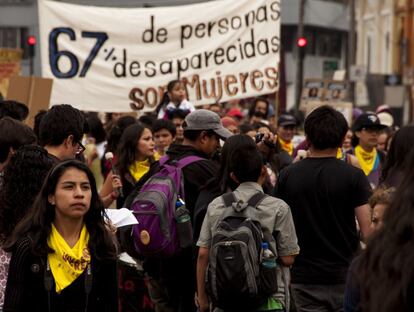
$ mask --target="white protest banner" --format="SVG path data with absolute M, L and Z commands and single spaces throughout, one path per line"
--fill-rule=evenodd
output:
M 144 111 L 152 111 L 160 101 L 167 83 L 178 78 L 183 80 L 190 102 L 199 105 L 275 92 L 278 88 L 279 73 L 278 68 L 280 44 L 280 0 L 224 0 L 174 7 L 144 8 L 115 8 L 74 5 L 55 1 L 39 0 L 42 70 L 43 76 L 53 78 L 52 104 L 69 103 L 80 109 L 95 111 L 130 111 L 131 104 L 143 107 Z

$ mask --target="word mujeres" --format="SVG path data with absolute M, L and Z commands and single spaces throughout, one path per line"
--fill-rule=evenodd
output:
M 194 75 L 190 77 L 184 77 L 182 80 L 187 94 L 191 101 L 206 101 L 210 102 L 219 101 L 223 98 L 229 98 L 244 94 L 252 89 L 259 92 L 265 91 L 274 92 L 278 86 L 279 72 L 277 68 L 273 67 L 268 67 L 263 70 L 254 70 L 250 72 L 244 72 L 236 74 L 228 74 L 222 77 L 220 71 L 217 70 L 215 78 L 203 79 L 198 75 Z M 136 87 L 132 88 L 129 94 L 129 99 L 132 101 L 131 106 L 137 109 L 141 109 L 145 107 L 153 108 L 158 105 L 164 94 L 167 87 L 163 86 L 144 88 Z

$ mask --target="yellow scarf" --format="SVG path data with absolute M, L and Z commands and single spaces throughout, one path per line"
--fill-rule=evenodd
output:
M 337 153 L 337 154 L 336 158 L 341 160 L 343 157 L 344 156 L 341 148 L 338 148 Z
M 278 138 L 280 144 L 283 150 L 285 150 L 291 157 L 293 154 L 293 143 L 291 142 L 287 142 L 280 138 Z
M 143 161 L 136 161 L 129 167 L 129 171 L 132 177 L 134 178 L 135 182 L 138 182 L 149 170 L 150 166 L 149 159 L 147 159 Z M 154 159 L 158 161 L 160 157 L 158 153 L 154 153 Z
M 359 145 L 355 147 L 355 155 L 357 158 L 361 167 L 367 177 L 373 169 L 375 164 L 375 161 L 377 156 L 377 152 L 375 148 L 370 152 L 365 151 L 360 145 Z
M 52 230 L 48 240 L 48 245 L 56 252 L 48 254 L 48 259 L 55 282 L 56 286 L 56 292 L 59 293 L 73 282 L 86 269 L 90 262 L 90 255 L 87 247 L 89 239 L 89 234 L 84 224 L 78 240 L 74 247 L 71 248 L 57 230 L 52 223 Z

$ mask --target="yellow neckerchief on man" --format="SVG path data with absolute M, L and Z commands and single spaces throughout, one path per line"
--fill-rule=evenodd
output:
M 52 228 L 51 233 L 48 239 L 48 246 L 54 250 L 54 253 L 48 253 L 48 260 L 55 282 L 56 288 L 56 292 L 59 293 L 73 282 L 76 278 L 80 276 L 90 263 L 90 256 L 88 248 L 89 234 L 84 224 L 82 228 L 79 239 L 75 245 L 71 248 L 60 234 L 52 223 Z
M 283 150 L 285 150 L 291 157 L 293 154 L 293 144 L 290 140 L 290 142 L 285 141 L 281 138 L 279 137 L 278 139 L 281 146 Z
M 377 152 L 375 148 L 370 152 L 365 151 L 360 145 L 359 145 L 355 147 L 355 155 L 357 158 L 361 167 L 361 168 L 364 172 L 366 176 L 368 176 L 374 168 L 375 162 L 377 156 Z
M 342 152 L 342 149 L 340 148 L 338 148 L 336 158 L 340 160 L 342 160 L 343 156 L 344 156 Z
M 129 167 L 129 171 L 132 177 L 134 178 L 135 182 L 137 182 L 148 172 L 150 168 L 150 164 L 149 159 L 147 159 L 143 161 L 136 161 Z M 159 160 L 160 158 L 159 154 L 155 152 L 154 157 L 155 160 Z

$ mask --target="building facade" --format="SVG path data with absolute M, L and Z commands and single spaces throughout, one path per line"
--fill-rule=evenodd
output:
M 414 33 L 414 0 L 394 0 L 395 20 L 395 32 L 398 37 L 398 43 L 395 47 L 397 56 L 396 61 L 396 67 L 399 72 L 403 74 L 405 69 L 414 68 L 414 41 L 413 37 Z
M 356 2 L 357 40 L 357 54 L 356 63 L 365 67 L 368 73 L 367 82 L 369 97 L 368 109 L 375 109 L 377 105 L 386 104 L 392 106 L 400 125 L 412 119 L 413 98 L 406 85 L 414 85 L 414 42 L 413 38 L 414 32 L 414 0 L 361 0 Z
M 359 65 L 365 65 L 368 73 L 389 74 L 394 73 L 398 66 L 398 55 L 396 47 L 399 40 L 397 32 L 394 31 L 395 20 L 393 0 L 365 0 L 361 1 L 356 1 L 357 41 L 357 52 L 356 63 Z

